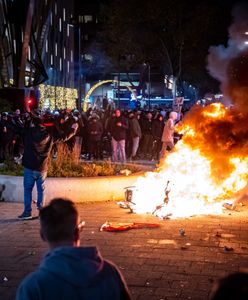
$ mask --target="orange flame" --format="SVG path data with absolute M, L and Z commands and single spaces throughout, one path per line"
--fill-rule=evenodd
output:
M 225 109 L 223 105 L 215 103 L 205 108 L 195 108 L 189 115 L 182 124 L 178 125 L 178 131 L 184 134 L 182 140 L 177 143 L 173 152 L 169 153 L 161 162 L 158 168 L 155 172 L 150 172 L 139 178 L 135 184 L 136 188 L 132 198 L 133 206 L 133 211 L 137 213 L 153 213 L 160 217 L 165 217 L 168 215 L 175 217 L 186 217 L 198 214 L 218 214 L 222 213 L 222 204 L 228 200 L 232 200 L 237 196 L 239 192 L 246 189 L 247 182 L 248 158 L 238 147 L 239 141 L 243 142 L 240 132 L 236 132 L 236 127 L 235 122 L 237 116 Z M 169 199 L 168 204 L 164 204 L 166 182 L 169 182 Z

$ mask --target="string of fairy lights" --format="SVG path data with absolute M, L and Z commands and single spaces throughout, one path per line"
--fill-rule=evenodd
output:
M 72 109 L 76 107 L 76 99 L 78 98 L 78 94 L 77 89 L 48 85 L 40 84 L 39 87 L 40 96 L 39 99 L 39 107 L 42 109 L 49 109 L 51 110 L 67 108 Z

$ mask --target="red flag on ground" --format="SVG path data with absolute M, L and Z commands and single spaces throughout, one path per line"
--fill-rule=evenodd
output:
M 101 226 L 100 231 L 123 231 L 131 229 L 150 228 L 157 228 L 161 225 L 160 224 L 156 223 L 147 223 L 129 222 L 123 223 L 113 222 L 109 222 L 107 221 Z

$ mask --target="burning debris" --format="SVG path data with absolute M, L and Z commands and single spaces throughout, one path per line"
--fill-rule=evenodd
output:
M 189 217 L 198 214 L 221 214 L 223 210 L 223 204 L 227 202 L 234 207 L 236 202 L 244 199 L 247 194 L 248 160 L 247 154 L 248 144 L 244 139 L 245 134 L 238 130 L 237 119 L 241 120 L 248 117 L 238 111 L 226 109 L 221 103 L 215 103 L 206 107 L 196 107 L 186 116 L 183 123 L 177 128 L 184 134 L 182 140 L 177 143 L 175 150 L 165 157 L 156 171 L 146 173 L 144 177 L 139 177 L 135 185 L 131 187 L 127 187 L 125 191 L 125 199 L 124 206 L 134 213 L 151 213 L 163 219 L 182 217 Z

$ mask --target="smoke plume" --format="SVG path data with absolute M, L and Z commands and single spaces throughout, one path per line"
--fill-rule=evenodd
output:
M 207 68 L 212 77 L 220 81 L 221 85 L 220 86 L 225 98 L 229 100 L 242 110 L 248 111 L 246 103 L 248 104 L 248 93 L 246 97 L 243 89 L 245 86 L 244 79 L 242 82 L 238 82 L 237 78 L 243 78 L 245 75 L 243 64 L 247 63 L 245 57 L 247 56 L 248 44 L 248 4 L 240 4 L 234 8 L 232 12 L 233 22 L 229 28 L 228 32 L 229 34 L 229 38 L 227 47 L 222 45 L 210 47 L 209 51 Z M 246 99 L 242 98 L 245 96 Z
M 222 91 L 225 97 L 231 99 L 233 107 L 224 111 L 224 115 L 217 117 L 208 117 L 214 115 L 219 109 L 211 105 L 205 108 L 197 107 L 191 110 L 184 120 L 184 126 L 192 128 L 197 133 L 196 136 L 185 136 L 186 143 L 191 145 L 195 149 L 199 149 L 211 162 L 212 175 L 217 179 L 223 177 L 228 176 L 232 170 L 230 159 L 234 157 L 238 157 L 242 159 L 247 159 L 248 147 L 248 45 L 244 42 L 248 41 L 248 10 L 248 5 L 241 5 L 234 8 L 232 13 L 233 17 L 233 23 L 229 29 L 229 39 L 227 48 L 222 45 L 209 48 L 208 65 L 208 69 L 211 75 L 220 81 Z

